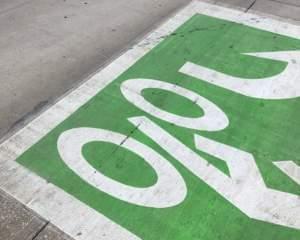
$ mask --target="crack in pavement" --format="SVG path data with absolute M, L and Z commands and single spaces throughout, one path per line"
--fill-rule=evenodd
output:
M 32 238 L 32 240 L 38 239 L 37 238 L 44 229 L 48 226 L 50 222 L 48 220 L 35 234 Z
M 255 4 L 257 0 L 254 0 L 245 10 L 244 12 L 247 13 Z

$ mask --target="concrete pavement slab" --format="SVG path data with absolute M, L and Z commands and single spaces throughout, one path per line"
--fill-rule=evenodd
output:
M 290 19 L 294 21 L 298 21 L 300 24 L 300 5 L 295 2 L 289 1 L 261 0 L 257 0 L 250 10 L 255 11 L 257 11 L 288 19 Z
M 11 197 L 7 195 L 7 194 L 0 190 L 0 240 L 32 240 L 34 236 L 36 236 L 46 223 L 46 222 L 39 217 L 32 213 L 32 211 L 25 207 L 21 204 L 17 202 Z
M 33 239 L 36 240 L 72 240 L 72 238 L 68 236 L 51 224 L 49 224 Z
M 73 66 L 79 66 L 79 69 L 73 70 L 78 72 L 74 74 L 76 80 L 67 81 L 65 84 L 58 87 L 59 88 L 63 86 L 64 90 L 62 92 L 66 91 L 69 88 L 82 77 L 88 75 L 82 74 L 83 69 L 88 69 L 87 72 L 92 72 L 99 67 L 96 66 L 95 68 L 88 68 L 88 66 L 81 68 L 81 66 L 85 64 L 90 65 L 97 64 L 101 64 L 102 61 L 106 61 L 110 55 L 113 55 L 114 53 L 121 45 L 118 41 L 124 40 L 123 37 L 130 42 L 130 33 L 134 32 L 136 24 L 134 20 L 129 17 L 127 20 L 129 24 L 133 27 L 129 29 L 127 25 L 120 20 L 116 22 L 110 30 L 112 34 L 113 33 L 117 35 L 113 35 L 120 39 L 116 40 L 106 39 L 104 36 L 103 40 L 100 35 L 96 37 L 106 44 L 107 48 L 102 48 L 101 46 L 97 49 L 97 53 L 93 53 L 96 55 L 95 57 L 89 47 L 85 45 L 85 42 L 94 45 L 90 48 L 97 46 L 96 40 L 91 38 L 87 32 L 83 31 L 83 37 L 85 41 L 81 40 L 77 40 L 81 37 L 77 35 L 76 29 L 73 25 L 70 32 L 66 31 L 66 32 L 76 36 L 72 39 L 80 45 L 84 44 L 84 47 L 87 47 L 89 56 L 81 55 L 80 50 L 73 46 L 67 46 L 72 45 L 72 41 L 68 39 L 67 43 L 62 43 L 62 48 L 58 49 L 56 53 L 56 57 L 60 56 L 64 59 L 72 60 L 75 62 Z M 35 52 L 39 49 L 46 52 L 46 53 L 50 53 L 50 59 L 51 57 L 51 52 L 56 50 L 51 46 L 53 45 L 60 44 L 64 39 L 59 32 L 67 29 L 60 30 L 57 33 L 55 28 L 51 29 L 49 22 L 49 18 L 45 26 L 50 26 L 50 34 L 44 37 L 43 32 L 45 28 L 38 29 L 38 31 L 31 31 L 33 23 L 29 28 L 24 25 L 23 28 L 27 29 L 31 34 L 37 38 L 41 35 L 41 39 L 38 39 L 39 43 L 34 43 L 33 46 L 29 46 L 29 50 L 33 50 L 33 55 L 38 55 L 33 60 L 29 57 L 29 62 L 35 62 L 33 63 L 38 64 L 37 69 L 31 68 L 38 72 L 41 70 L 40 67 L 47 67 L 48 64 L 52 69 L 58 69 L 60 73 L 65 73 L 67 74 L 66 78 L 73 76 L 70 69 L 66 72 L 64 72 L 59 68 L 61 67 L 59 63 L 54 64 L 55 58 L 52 58 L 52 62 L 44 59 L 46 58 L 46 54 L 42 54 L 42 57 Z M 57 82 L 55 84 L 59 82 L 58 78 L 55 74 L 54 70 L 49 74 L 46 69 L 46 73 L 40 73 L 40 75 L 45 75 L 44 80 L 40 82 L 36 81 L 32 82 L 35 84 L 41 84 L 42 89 L 49 88 L 50 90 L 49 97 L 45 99 L 41 97 L 41 101 L 33 108 L 26 108 L 26 103 L 25 105 L 19 104 L 20 109 L 16 113 L 8 122 L 10 123 L 6 126 L 11 126 L 12 121 L 19 119 L 22 114 L 27 112 L 31 110 L 35 112 L 50 101 L 57 96 L 61 94 L 61 92 L 55 92 L 56 91 L 60 91 L 60 89 L 54 89 L 54 90 L 47 85 L 47 81 L 50 81 L 48 76 L 54 76 L 54 80 L 56 78 Z M 161 1 L 155 1 L 156 6 L 151 3 L 143 3 L 144 8 L 140 5 L 132 6 L 129 8 L 134 12 L 131 14 L 135 18 L 141 14 L 146 14 L 155 15 L 162 7 L 169 6 L 167 2 Z M 7 4 L 4 11 L 0 11 L 0 15 L 5 16 L 9 16 L 8 26 L 10 21 L 15 21 L 18 23 L 15 25 L 22 25 L 22 19 L 24 18 L 26 23 L 26 16 L 21 15 L 21 19 L 16 19 L 19 17 L 12 17 L 11 13 L 26 6 L 31 1 L 17 1 L 13 2 L 3 1 Z M 52 225 L 48 225 L 41 233 L 37 235 L 36 239 L 68 239 L 68 237 L 62 236 L 59 230 L 55 229 Z M 33 94 L 34 94 L 32 98 L 36 98 L 39 94 L 35 95 L 38 90 L 33 86 L 29 86 L 31 81 L 25 81 L 24 85 L 16 86 L 12 87 L 16 93 L 20 86 L 26 90 L 24 95 L 20 95 L 27 99 Z M 29 224 L 26 226 L 27 232 L 22 234 L 21 236 L 26 236 L 33 237 L 35 231 L 39 231 L 40 227 L 39 223 L 34 222 Z M 12 49 L 16 48 L 20 53 L 20 55 L 11 56 L 13 57 L 20 56 L 21 58 L 26 60 L 26 56 L 30 56 L 30 51 L 26 51 L 27 45 L 25 44 L 25 49 L 18 48 L 18 43 L 14 44 L 12 40 L 10 47 Z M 233 4 L 239 8 L 247 9 L 251 6 L 252 2 L 248 1 L 236 1 L 223 1 L 229 4 Z M 73 18 L 79 17 L 71 11 L 72 12 L 66 12 L 66 14 L 59 13 L 58 16 L 53 14 L 59 18 L 63 17 L 64 21 L 68 21 Z M 287 13 L 282 13 L 282 10 L 277 13 L 278 9 L 277 7 L 271 10 L 269 9 L 270 13 L 275 14 L 282 16 L 286 15 Z M 260 11 L 269 12 L 263 9 L 269 5 L 264 5 L 264 7 L 259 7 L 259 4 L 255 10 Z M 69 54 L 60 55 L 59 51 L 63 51 L 63 49 L 67 48 L 69 47 L 71 48 L 66 50 Z M 121 32 L 123 28 L 127 29 L 122 36 L 117 34 L 120 30 Z M 45 17 L 37 17 L 42 19 L 47 18 L 47 12 L 45 11 L 41 14 Z M 73 9 L 78 9 L 78 4 L 70 3 Z M 20 34 L 26 38 L 30 43 L 34 37 L 31 38 L 25 35 Z M 88 59 L 90 55 L 95 60 L 99 63 L 94 63 Z M 34 11 L 30 13 L 34 14 L 40 8 L 42 9 L 41 5 L 37 4 L 39 7 Z M 290 0 L 288 5 L 295 5 L 294 1 Z M 16 62 L 18 67 L 20 67 L 22 60 Z M 5 45 L 3 40 L 2 45 L 2 49 L 4 53 Z M 15 107 L 9 105 L 10 110 L 14 111 Z M 13 35 L 7 35 L 11 36 L 5 40 L 10 39 L 14 40 Z M 82 2 L 82 5 L 89 5 L 89 2 Z M 98 18 L 102 20 L 99 22 L 104 22 L 106 18 Z M 24 68 L 17 68 L 19 73 Z M 40 61 L 46 61 L 42 63 L 38 63 L 37 58 Z M 14 63 L 12 60 L 8 65 L 13 65 Z M 33 76 L 33 75 L 28 74 L 27 79 Z M 91 29 L 95 26 L 90 22 Z M 22 36 L 17 36 L 19 42 Z M 81 60 L 75 58 L 78 56 L 84 60 Z M 42 94 L 44 93 L 48 94 L 46 90 L 43 90 Z M 121 4 L 117 6 L 120 8 L 124 5 Z M 129 11 L 128 8 L 124 7 L 125 11 Z M 110 34 L 109 30 L 105 29 L 108 30 L 104 33 Z M 285 7 L 284 5 L 280 5 L 281 9 Z M 90 10 L 89 9 L 88 14 L 94 11 Z M 94 28 L 93 33 L 98 32 Z M 105 10 L 109 9 L 109 7 L 104 7 Z M 29 106 L 34 102 L 30 102 L 27 107 Z M 6 56 L 10 56 L 9 55 L 6 50 Z M 150 12 L 144 9 L 151 9 Z M 8 222 L 8 225 L 15 223 Z M 22 98 L 20 98 L 18 103 L 20 103 Z M 28 9 L 24 8 L 28 13 Z M 152 9 L 156 9 L 152 13 Z M 160 19 L 164 18 L 160 15 Z M 11 73 L 13 70 L 9 71 L 6 71 Z M 14 76 L 22 76 L 20 74 Z M 33 100 L 29 98 L 29 102 Z M 32 218 L 36 218 L 33 214 Z M 88 27 L 88 24 L 83 25 Z M 100 54 L 103 58 L 99 57 Z M 220 5 L 220 2 L 216 3 Z M 100 5 L 94 5 L 95 7 Z M 92 13 L 91 16 L 95 16 Z M 18 31 L 21 31 L 21 27 Z M 98 49 L 100 53 L 98 55 Z M 67 64 L 63 66 L 69 66 Z M 3 132 L 6 132 L 5 128 Z M 50 48 L 46 51 L 45 49 Z M 277 3 L 280 2 L 276 0 Z M 50 15 L 52 14 L 50 10 Z M 23 213 L 18 213 L 21 215 Z M 11 28 L 11 32 L 13 31 Z M 110 47 L 110 43 L 112 44 Z M 9 57 L 7 58 L 9 61 Z M 27 88 L 31 88 L 28 90 Z M 57 25 L 60 26 L 60 24 Z M 41 46 L 38 45 L 41 44 Z M 22 108 L 25 107 L 25 109 Z M 26 220 L 23 221 L 26 222 Z M 77 233 L 80 234 L 80 232 Z
M 225 6 L 229 6 L 235 8 L 242 9 L 240 10 L 245 10 L 251 7 L 255 1 L 256 0 L 215 0 L 214 3 L 220 5 Z
M 28 4 L 33 0 L 12 0 L 14 1 L 8 0 L 2 0 L 1 3 L 0 14 L 3 14 L 9 11 L 13 11 L 14 9 L 22 7 L 24 5 Z
M 43 219 L 31 210 L 26 207 L 22 204 L 6 193 L 0 189 L 0 240 L 71 240 L 72 238 L 68 236 L 50 223 Z
M 299 0 L 270 0 L 272 1 L 284 4 L 292 5 L 293 7 L 293 5 L 296 6 L 300 6 L 300 4 Z

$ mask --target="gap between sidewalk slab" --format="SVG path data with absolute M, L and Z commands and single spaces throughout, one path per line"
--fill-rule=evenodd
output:
M 257 0 L 253 0 L 253 2 L 246 8 L 244 12 L 247 13 L 255 4 Z
M 292 3 L 283 1 L 284 0 L 269 0 L 271 1 L 279 3 L 285 5 L 287 5 L 295 7 L 300 7 L 300 1 L 299 4 Z
M 49 224 L 51 222 L 47 221 L 46 222 L 36 233 L 33 237 L 32 240 L 38 239 L 36 238 L 42 233 L 40 232 L 44 231 Z

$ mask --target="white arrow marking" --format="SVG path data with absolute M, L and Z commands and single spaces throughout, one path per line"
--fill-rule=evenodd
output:
M 274 165 L 278 167 L 278 168 L 292 179 L 298 184 L 300 185 L 300 168 L 295 162 L 291 161 L 280 161 L 278 162 L 273 162 Z
M 246 55 L 287 62 L 287 66 L 284 71 L 277 75 L 271 77 L 254 79 L 234 77 L 196 64 L 189 62 L 183 65 L 179 72 L 202 80 L 227 89 L 250 97 L 264 99 L 286 99 L 298 97 L 300 96 L 300 51 L 283 51 L 279 52 L 273 52 L 251 53 L 243 53 Z

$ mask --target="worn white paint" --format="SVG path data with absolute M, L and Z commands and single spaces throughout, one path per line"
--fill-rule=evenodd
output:
M 183 65 L 180 72 L 217 86 L 222 87 L 240 94 L 250 97 L 262 99 L 286 99 L 300 97 L 300 86 L 299 82 L 300 76 L 300 51 L 281 51 L 279 52 L 249 53 L 245 54 L 247 55 L 256 57 L 281 61 L 288 64 L 285 70 L 277 75 L 269 77 L 254 79 L 246 79 L 233 76 L 189 62 Z
M 192 91 L 174 84 L 169 83 L 161 81 L 150 79 L 130 79 L 123 82 L 121 86 L 121 90 L 126 99 L 133 104 L 138 107 L 142 110 L 158 118 L 182 127 L 189 128 L 197 130 L 216 131 L 222 130 L 228 126 L 229 121 L 225 113 L 217 106 L 213 103 L 207 99 Z M 197 105 L 197 106 L 203 110 L 204 114 L 203 116 L 193 118 L 181 116 L 165 111 L 155 106 L 146 100 L 142 95 L 142 91 L 146 89 L 152 89 L 150 88 L 165 90 L 186 98 Z
M 108 130 L 92 128 L 77 128 L 63 132 L 60 136 L 57 143 L 59 152 L 62 160 L 77 174 L 88 183 L 100 190 L 114 197 L 133 204 L 148 207 L 163 208 L 176 206 L 185 199 L 187 192 L 186 186 L 184 180 L 174 167 L 163 157 L 149 147 L 125 135 Z M 152 186 L 143 188 L 130 186 L 117 181 L 106 176 L 89 164 L 82 154 L 82 149 L 84 145 L 91 142 L 104 142 L 111 143 L 128 150 L 138 155 L 152 167 L 155 171 L 157 176 L 157 180 Z
M 293 161 L 277 161 L 272 163 L 276 166 L 283 172 L 297 183 L 300 185 L 300 166 L 299 166 Z
M 300 229 L 300 196 L 295 194 L 288 193 L 269 188 L 266 186 L 252 154 L 243 151 L 228 145 L 217 142 L 195 134 L 195 142 L 196 148 L 220 159 L 226 162 L 230 172 L 230 176 L 228 176 L 208 162 L 169 133 L 146 117 L 136 117 L 128 119 L 141 131 L 149 137 L 190 171 L 249 217 L 255 219 L 292 228 Z
M 269 19 L 270 18 L 260 17 L 254 14 L 245 13 L 205 3 L 195 1 L 186 8 L 167 22 L 157 30 L 149 35 L 145 39 L 95 75 L 81 86 L 73 91 L 5 142 L 0 145 L 0 187 L 15 197 L 45 218 L 49 220 L 76 240 L 112 239 L 138 239 L 138 237 L 123 228 L 109 219 L 89 207 L 55 186 L 54 186 L 18 164 L 14 160 L 48 133 L 52 129 L 109 84 L 118 76 L 125 71 L 161 41 L 163 37 L 171 33 L 193 15 L 199 13 L 240 23 L 257 28 L 292 37 L 299 38 L 300 34 L 300 27 L 283 22 Z M 290 221 L 294 221 L 300 214 L 295 210 L 295 215 L 291 217 Z M 290 208 L 296 207 L 291 204 Z M 77 235 L 80 231 L 81 235 Z M 225 178 L 226 176 L 220 175 Z

